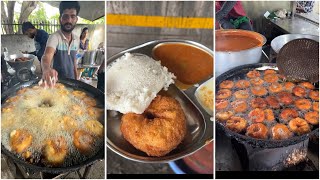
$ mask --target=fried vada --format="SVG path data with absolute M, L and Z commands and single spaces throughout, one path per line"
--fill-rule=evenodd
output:
M 184 138 L 186 133 L 186 120 L 185 115 L 178 101 L 173 98 L 158 95 L 151 103 L 148 107 L 143 114 L 127 113 L 122 116 L 121 121 L 120 129 L 125 139 L 136 148 L 144 152 L 149 156 L 155 156 L 159 157 L 167 154 L 178 146 Z
M 16 129 L 18 130 L 13 130 L 10 134 L 10 145 L 12 150 L 18 153 L 22 153 L 24 151 L 32 144 L 32 140 L 33 138 L 31 134 L 26 130 L 22 129 Z
M 45 160 L 46 163 L 51 165 L 53 166 L 57 166 L 61 165 L 64 161 L 68 151 L 68 148 L 66 140 L 61 136 L 54 139 L 47 140 L 45 145 L 43 149 L 43 153 Z

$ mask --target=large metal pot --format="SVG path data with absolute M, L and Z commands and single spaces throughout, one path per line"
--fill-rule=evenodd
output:
M 105 60 L 104 51 L 102 50 L 97 50 L 96 55 L 95 61 L 94 61 L 96 65 L 101 65 L 104 60 Z
M 93 65 L 95 64 L 95 60 L 97 51 L 95 50 L 88 50 L 90 51 L 85 51 L 83 56 L 82 63 L 84 65 Z
M 314 40 L 318 42 L 319 42 L 319 36 L 310 35 L 304 34 L 284 34 L 286 35 L 281 35 L 275 38 L 271 41 L 271 46 L 275 53 L 279 53 L 280 49 L 286 44 L 291 41 L 297 39 L 305 38 Z
M 57 174 L 63 173 L 65 172 L 74 171 L 78 170 L 83 167 L 88 166 L 96 162 L 96 161 L 104 159 L 104 153 L 105 147 L 106 146 L 102 145 L 99 151 L 92 157 L 84 161 L 79 164 L 75 164 L 71 166 L 67 167 L 47 167 L 35 164 L 31 164 L 27 162 L 21 158 L 17 157 L 15 154 L 8 150 L 1 143 L 1 152 L 16 163 L 26 168 L 29 173 L 42 172 Z M 71 79 L 59 79 L 59 83 L 61 83 L 74 89 L 80 90 L 85 92 L 91 95 L 95 99 L 104 107 L 105 106 L 104 101 L 104 93 L 97 89 L 83 82 Z M 7 98 L 16 95 L 16 92 L 22 88 L 32 86 L 38 84 L 39 80 L 32 80 L 24 83 L 20 83 L 17 85 L 12 87 L 3 93 L 1 95 L 1 104 L 3 104 Z M 103 124 L 105 122 L 100 122 Z
M 233 68 L 241 65 L 257 63 L 259 62 L 262 54 L 262 47 L 266 42 L 266 38 L 262 35 L 258 33 L 250 31 L 242 30 L 216 30 L 215 32 L 215 36 L 234 35 L 246 36 L 249 35 L 260 41 L 260 45 L 258 47 L 254 47 L 249 49 L 238 51 L 215 51 L 215 76 L 217 77 L 221 74 Z M 224 43 L 222 42 L 215 42 L 218 43 Z

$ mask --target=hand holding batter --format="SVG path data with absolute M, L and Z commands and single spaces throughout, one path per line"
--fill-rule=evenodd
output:
M 44 82 L 44 86 L 48 86 L 47 85 L 50 87 L 56 86 L 55 85 L 58 80 L 58 72 L 55 70 L 51 68 L 43 72 L 42 79 Z

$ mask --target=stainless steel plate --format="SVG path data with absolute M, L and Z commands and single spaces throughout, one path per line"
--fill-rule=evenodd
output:
M 163 163 L 176 160 L 192 154 L 213 140 L 213 123 L 210 119 L 211 116 L 203 109 L 194 96 L 195 91 L 197 87 L 193 86 L 184 91 L 179 90 L 175 85 L 171 85 L 166 93 L 168 95 L 179 101 L 185 113 L 187 121 L 187 135 L 180 145 L 175 149 L 165 156 L 161 157 L 153 157 L 147 156 L 147 154 L 135 148 L 128 142 L 124 139 L 120 130 L 120 125 L 122 114 L 115 111 L 107 111 L 107 146 L 116 153 L 128 159 L 140 162 L 157 163 Z M 138 53 L 147 55 L 152 57 L 152 51 L 155 46 L 165 43 L 183 43 L 195 46 L 213 55 L 212 51 L 204 46 L 195 42 L 184 40 L 160 40 L 156 41 L 152 41 L 123 51 L 113 56 L 107 60 L 107 66 L 126 53 Z M 200 84 L 206 81 L 206 80 L 200 83 Z

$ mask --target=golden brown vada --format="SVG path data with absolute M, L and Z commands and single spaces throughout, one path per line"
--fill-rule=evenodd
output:
M 32 144 L 32 140 L 33 138 L 31 134 L 26 130 L 22 129 L 16 129 L 18 130 L 13 130 L 10 134 L 10 144 L 12 151 L 14 151 L 18 153 L 22 153 L 24 151 Z
M 226 127 L 232 131 L 239 133 L 245 130 L 245 129 L 247 125 L 247 121 L 243 118 L 235 116 L 232 116 L 228 121 L 227 119 L 226 126 Z
M 96 106 L 97 104 L 96 100 L 93 98 L 88 96 L 88 97 L 83 98 L 83 102 L 88 105 L 91 106 Z
M 319 124 L 319 112 L 313 111 L 309 112 L 308 111 L 305 115 L 305 120 L 309 123 L 313 125 L 315 125 Z
M 268 129 L 264 124 L 260 123 L 255 123 L 251 125 L 247 128 L 246 136 L 250 136 L 254 138 L 261 139 L 267 139 L 268 135 Z
M 72 94 L 76 97 L 80 99 L 82 99 L 86 97 L 86 93 L 82 91 L 78 90 L 74 90 L 73 92 L 72 90 Z
M 226 80 L 222 82 L 219 84 L 220 89 L 231 89 L 234 85 L 233 81 L 229 80 Z
M 224 99 L 228 98 L 232 95 L 232 91 L 228 89 L 221 89 L 217 92 L 216 99 Z
M 301 118 L 297 117 L 298 118 L 292 119 L 289 123 L 289 127 L 291 131 L 299 135 L 302 135 L 310 132 L 311 131 L 310 127 L 307 122 L 307 121 Z
M 61 125 L 63 129 L 68 130 L 66 131 L 71 131 L 76 129 L 78 126 L 78 122 L 70 116 L 66 115 L 64 116 L 63 116 L 61 121 L 60 122 Z
M 85 125 L 89 132 L 91 132 L 93 135 L 102 137 L 104 134 L 104 130 L 103 126 L 99 121 L 95 120 L 87 120 L 89 121 L 85 121 Z
M 235 85 L 235 87 L 241 89 L 250 87 L 250 82 L 246 80 L 238 80 Z
M 227 111 L 225 112 L 219 112 L 216 114 L 216 118 L 220 121 L 225 121 L 231 118 L 234 114 L 232 111 Z
M 76 130 L 73 134 L 73 143 L 76 148 L 77 148 L 80 153 L 87 155 L 91 153 L 93 149 L 94 142 L 94 138 L 93 137 L 89 132 L 82 130 Z
M 293 136 L 293 134 L 286 125 L 282 124 L 278 124 L 280 123 L 277 124 L 271 128 L 271 134 L 273 139 L 276 140 L 280 140 L 287 139 Z
M 319 101 L 319 91 L 317 91 L 313 90 L 315 91 L 311 91 L 309 92 L 309 96 L 312 100 L 316 101 Z
M 267 94 L 269 92 L 262 86 L 255 86 L 250 88 L 252 93 L 253 94 L 257 96 L 263 96 Z
M 158 95 L 151 103 L 148 107 L 143 114 L 127 113 L 122 116 L 121 121 L 120 129 L 125 139 L 136 148 L 144 152 L 150 156 L 155 156 L 159 157 L 167 154 L 178 146 L 184 138 L 186 133 L 186 119 L 183 111 L 178 101 L 173 98 Z
M 43 149 L 43 153 L 45 161 L 45 163 L 53 166 L 57 166 L 61 165 L 64 161 L 68 151 L 67 143 L 63 136 L 61 136 L 54 139 L 47 140 L 45 145 Z
M 310 109 L 312 105 L 310 100 L 306 99 L 299 99 L 294 102 L 294 103 L 297 108 L 301 110 L 308 110 Z
M 229 102 L 227 100 L 223 99 L 217 99 L 215 105 L 216 110 L 222 110 L 226 108 L 228 106 Z
M 254 108 L 259 108 L 263 109 L 266 108 L 267 104 L 266 100 L 263 98 L 257 97 L 259 98 L 255 98 L 251 100 L 251 107 Z
M 260 77 L 260 73 L 258 71 L 254 70 L 253 70 L 251 71 L 250 71 L 246 74 L 248 78 L 251 78 Z
M 248 116 L 250 120 L 251 120 L 255 123 L 262 122 L 265 120 L 265 115 L 264 110 L 257 108 L 253 109 L 253 110 L 249 112 Z

